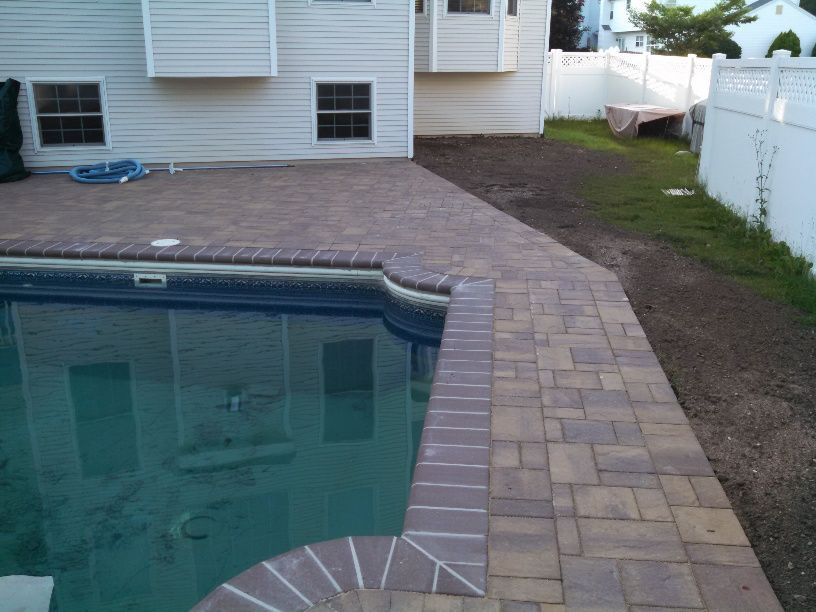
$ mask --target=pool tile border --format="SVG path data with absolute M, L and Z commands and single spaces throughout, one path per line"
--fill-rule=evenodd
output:
M 148 244 L 122 244 L 64 240 L 60 241 L 0 240 L 0 265 L 5 258 L 83 260 L 300 267 L 358 270 L 381 270 L 385 279 L 401 288 L 449 297 L 443 334 L 401 537 L 350 537 L 297 548 L 258 564 L 216 588 L 193 609 L 200 611 L 249 609 L 268 610 L 304 610 L 322 600 L 353 589 L 385 589 L 456 595 L 484 596 L 486 590 L 489 487 L 490 429 L 493 359 L 493 317 L 495 282 L 491 279 L 444 274 L 424 268 L 419 254 L 390 251 L 350 251 L 280 248 L 177 245 L 157 248 Z

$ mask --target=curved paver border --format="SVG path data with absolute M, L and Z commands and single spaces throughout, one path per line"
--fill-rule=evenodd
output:
M 351 537 L 308 545 L 259 563 L 215 589 L 193 609 L 200 611 L 225 610 L 302 610 L 332 596 L 355 589 L 382 589 L 458 595 L 484 596 L 486 591 L 491 401 L 492 393 L 494 280 L 445 274 L 425 269 L 417 253 L 179 245 L 158 248 L 147 244 L 124 244 L 91 242 L 0 240 L 0 258 L 17 258 L 136 262 L 191 263 L 256 266 L 285 266 L 360 270 L 382 270 L 384 278 L 398 286 L 415 291 L 445 295 L 449 298 L 440 349 L 401 537 Z

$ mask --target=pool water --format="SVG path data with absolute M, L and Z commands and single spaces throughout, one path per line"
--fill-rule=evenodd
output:
M 171 278 L 166 290 L 130 288 L 132 275 L 2 272 L 0 284 L 0 576 L 14 574 L 55 577 L 52 610 L 186 610 L 217 585 L 258 562 L 303 544 L 350 535 L 396 535 L 400 534 L 444 319 L 440 312 L 406 306 L 389 298 L 378 285 Z

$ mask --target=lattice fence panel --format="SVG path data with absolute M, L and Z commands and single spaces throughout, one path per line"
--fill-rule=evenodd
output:
M 763 97 L 767 94 L 769 86 L 770 72 L 770 68 L 741 68 L 724 67 L 720 68 L 716 84 L 718 92 L 749 96 Z
M 610 58 L 610 70 L 616 74 L 630 79 L 637 80 L 641 78 L 643 71 L 643 59 L 633 60 L 628 58 L 624 58 L 618 55 L 612 55 Z
M 561 68 L 564 70 L 578 70 L 586 68 L 604 68 L 606 64 L 606 59 L 603 53 L 563 53 L 561 56 Z
M 816 69 L 781 68 L 779 74 L 779 83 L 777 97 L 805 105 L 816 106 Z

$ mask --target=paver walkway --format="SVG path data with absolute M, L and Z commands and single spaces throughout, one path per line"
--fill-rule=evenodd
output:
M 278 170 L 189 172 L 172 175 L 154 173 L 145 180 L 121 186 L 89 186 L 70 183 L 66 177 L 39 177 L 0 187 L 3 220 L 0 238 L 67 239 L 128 243 L 173 236 L 189 244 L 249 245 L 319 249 L 421 251 L 425 266 L 442 272 L 496 278 L 488 571 L 489 598 L 576 610 L 644 610 L 658 608 L 767 611 L 780 608 L 722 489 L 690 427 L 615 275 L 409 161 L 388 162 L 309 164 Z

